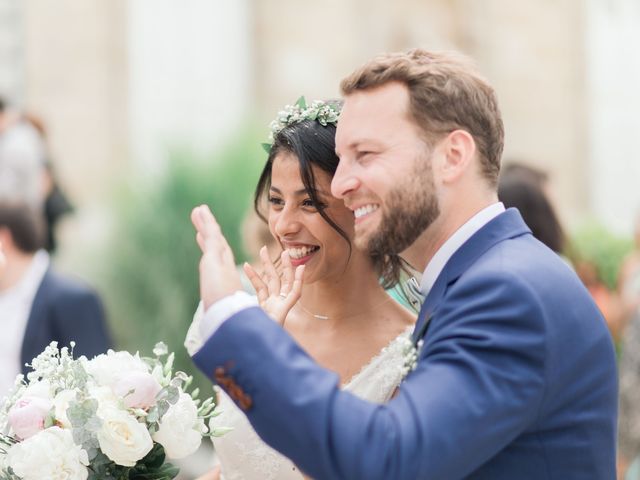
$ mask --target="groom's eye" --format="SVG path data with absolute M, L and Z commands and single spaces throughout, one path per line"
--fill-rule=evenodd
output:
M 356 159 L 361 162 L 369 160 L 374 156 L 374 152 L 370 151 L 360 151 L 356 153 Z

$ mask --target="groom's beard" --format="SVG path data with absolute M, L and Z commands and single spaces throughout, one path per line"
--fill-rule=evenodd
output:
M 395 186 L 388 194 L 377 231 L 372 234 L 367 243 L 367 250 L 372 254 L 384 255 L 399 254 L 404 251 L 415 242 L 418 237 L 438 218 L 440 211 L 438 200 L 435 191 L 435 186 L 430 158 L 425 162 L 417 161 L 415 170 L 409 175 L 406 184 Z

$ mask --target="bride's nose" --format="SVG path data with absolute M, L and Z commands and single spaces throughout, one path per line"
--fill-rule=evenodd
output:
M 298 217 L 298 213 L 291 208 L 285 206 L 281 211 L 277 213 L 277 218 L 275 219 L 274 228 L 276 234 L 280 237 L 289 236 L 296 233 L 300 230 L 301 225 Z

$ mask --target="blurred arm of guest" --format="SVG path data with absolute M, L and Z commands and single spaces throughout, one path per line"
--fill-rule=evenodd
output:
M 0 237 L 5 265 L 0 271 L 0 323 L 4 331 L 0 338 L 0 397 L 12 386 L 16 375 L 28 372 L 25 363 L 29 362 L 52 341 L 57 341 L 60 347 L 75 341 L 74 356 L 85 355 L 90 358 L 107 350 L 111 345 L 101 301 L 94 291 L 75 280 L 57 273 L 50 265 L 49 255 L 41 247 L 41 220 L 39 215 L 25 203 L 2 201 L 0 203 Z

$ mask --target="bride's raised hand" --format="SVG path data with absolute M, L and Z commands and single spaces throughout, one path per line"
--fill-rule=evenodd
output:
M 201 298 L 204 304 L 205 310 L 217 301 L 242 289 L 240 278 L 235 266 L 233 253 L 208 206 L 202 205 L 193 209 L 191 217 L 192 222 L 197 232 L 196 237 L 197 242 L 203 254 L 199 265 Z
M 243 269 L 255 289 L 261 307 L 282 326 L 287 315 L 299 298 L 301 293 L 304 268 L 303 264 L 294 270 L 287 250 L 283 251 L 281 255 L 281 275 L 279 275 L 274 264 L 269 257 L 266 246 L 261 248 L 260 255 L 263 267 L 263 273 L 261 277 L 248 263 L 243 264 Z

